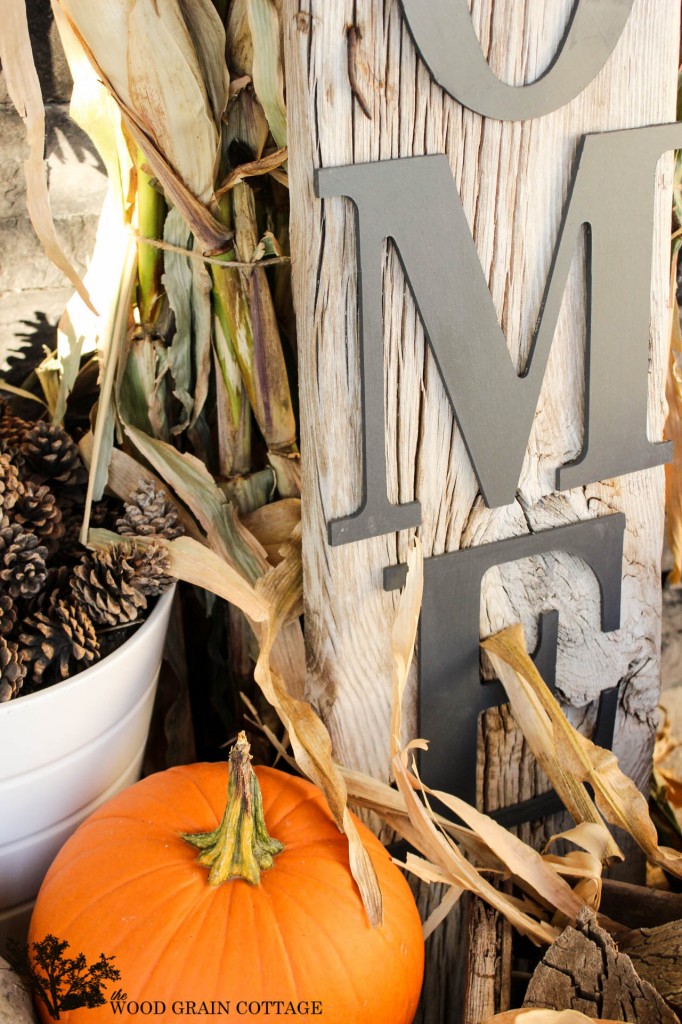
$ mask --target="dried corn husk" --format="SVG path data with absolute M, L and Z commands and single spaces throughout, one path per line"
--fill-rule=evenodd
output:
M 506 689 L 513 711 L 535 756 L 540 760 L 557 790 L 569 781 L 572 793 L 588 781 L 595 793 L 596 808 L 589 802 L 590 809 L 630 834 L 651 862 L 682 878 L 682 853 L 667 847 L 659 847 L 655 827 L 649 815 L 647 801 L 637 787 L 620 769 L 614 754 L 596 746 L 569 723 L 526 652 L 523 628 L 517 624 L 484 641 L 483 646 L 490 656 L 495 670 Z M 596 821 L 593 817 L 575 819 Z M 606 851 L 610 856 L 611 846 Z

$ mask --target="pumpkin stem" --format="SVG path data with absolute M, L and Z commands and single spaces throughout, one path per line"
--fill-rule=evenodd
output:
M 240 878 L 254 884 L 259 884 L 261 871 L 272 866 L 275 856 L 284 849 L 284 845 L 269 835 L 264 818 L 261 792 L 257 777 L 251 766 L 251 752 L 246 735 L 242 730 L 229 754 L 229 778 L 227 806 L 221 824 L 212 833 L 182 834 L 182 838 L 199 849 L 198 862 L 210 867 L 208 883 L 217 886 L 233 878 Z

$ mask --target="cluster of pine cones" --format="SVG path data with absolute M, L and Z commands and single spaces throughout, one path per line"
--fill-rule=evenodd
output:
M 129 636 L 129 627 L 142 621 L 149 600 L 169 586 L 167 550 L 153 541 L 143 544 L 131 538 L 177 537 L 183 532 L 177 510 L 153 484 L 143 483 L 127 504 L 108 497 L 93 506 L 91 524 L 131 537 L 130 542 L 95 551 L 85 550 L 78 541 L 87 485 L 87 473 L 74 440 L 62 427 L 43 420 L 28 422 L 14 415 L 6 404 L 0 401 L 0 703 L 58 681 L 87 668 Z

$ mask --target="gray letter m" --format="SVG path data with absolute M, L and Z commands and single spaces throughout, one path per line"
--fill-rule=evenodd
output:
M 581 142 L 531 352 L 522 377 L 515 373 L 446 156 L 437 155 L 318 170 L 316 184 L 319 198 L 349 197 L 356 207 L 360 314 L 364 498 L 361 508 L 352 515 L 329 523 L 329 541 L 333 546 L 416 526 L 420 521 L 419 502 L 395 506 L 388 501 L 386 484 L 382 301 L 382 249 L 385 238 L 393 240 L 486 503 L 495 507 L 513 502 L 575 248 L 583 224 L 588 230 L 588 288 L 585 419 L 582 458 L 557 472 L 557 489 L 566 489 L 658 465 L 670 459 L 669 443 L 650 443 L 646 435 L 650 304 L 656 165 L 662 153 L 682 146 L 682 124 L 670 124 L 585 136 Z M 451 244 L 441 244 L 446 232 Z

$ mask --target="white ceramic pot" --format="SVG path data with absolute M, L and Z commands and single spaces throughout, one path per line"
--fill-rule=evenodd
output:
M 0 704 L 0 945 L 9 935 L 20 937 L 29 920 L 31 905 L 49 865 L 66 839 L 99 804 L 139 778 L 173 596 L 172 589 L 160 598 L 148 619 L 119 649 L 80 674 L 40 691 Z

